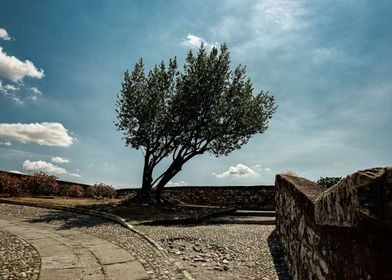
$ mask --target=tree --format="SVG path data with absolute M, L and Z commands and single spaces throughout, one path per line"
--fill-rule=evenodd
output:
M 338 183 L 341 179 L 341 177 L 320 177 L 320 178 L 317 182 L 317 184 L 325 188 L 329 188 Z
M 156 199 L 160 199 L 163 188 L 182 168 L 185 163 L 196 156 L 207 152 L 216 156 L 227 155 L 234 150 L 239 149 L 256 133 L 263 133 L 268 127 L 269 120 L 276 109 L 274 97 L 263 91 L 253 96 L 253 84 L 246 76 L 246 68 L 240 65 L 231 72 L 230 67 L 230 55 L 226 44 L 220 46 L 220 50 L 213 48 L 208 52 L 202 44 L 196 54 L 189 50 L 182 73 L 178 70 L 176 58 L 170 59 L 167 66 L 163 61 L 146 74 L 142 58 L 137 62 L 132 72 L 126 71 L 121 91 L 117 98 L 116 108 L 117 116 L 116 128 L 123 133 L 125 145 L 137 149 L 141 149 L 144 156 L 144 165 L 142 179 L 142 186 L 138 197 L 151 198 L 154 193 Z M 170 163 L 165 172 L 153 179 L 153 170 L 161 161 L 171 155 Z

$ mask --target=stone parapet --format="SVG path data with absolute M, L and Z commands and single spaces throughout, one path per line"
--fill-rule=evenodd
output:
M 259 185 L 257 186 L 196 186 L 174 187 L 166 187 L 163 192 L 163 195 L 171 199 L 178 200 L 187 204 L 217 206 L 240 209 L 257 210 L 275 210 L 275 186 L 269 186 Z M 119 196 L 126 194 L 136 194 L 137 189 L 118 189 L 117 192 Z
M 392 257 L 392 229 L 391 225 L 392 195 L 392 167 L 377 168 L 361 171 L 348 176 L 330 189 L 324 190 L 314 183 L 306 179 L 287 175 L 276 175 L 276 216 L 277 232 L 280 238 L 286 254 L 286 260 L 294 279 L 390 279 L 392 272 L 390 261 Z

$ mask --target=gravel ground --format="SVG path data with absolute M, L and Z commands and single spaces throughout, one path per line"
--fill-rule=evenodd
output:
M 180 227 L 176 226 L 164 227 L 147 227 L 143 229 L 149 236 L 162 243 L 172 256 L 185 262 L 185 268 L 197 279 L 290 279 L 283 262 L 282 253 L 280 249 L 274 233 L 275 226 L 257 225 L 226 225 L 208 225 Z
M 34 247 L 24 240 L 20 238 L 15 235 L 5 231 L 0 230 L 0 279 L 38 279 L 40 268 L 41 262 L 39 254 Z
M 77 229 L 103 239 L 107 240 L 128 251 L 140 261 L 152 279 L 184 279 L 183 275 L 174 265 L 149 243 L 138 235 L 126 229 L 119 225 L 94 217 L 67 212 L 31 207 L 15 205 L 0 204 L 0 215 L 10 215 L 24 218 L 27 220 L 37 222 L 48 222 L 57 225 L 62 229 L 69 228 Z M 19 279 L 17 278 L 7 278 L 10 279 Z
M 186 270 L 196 279 L 291 279 L 283 261 L 282 252 L 274 232 L 275 226 L 255 225 L 234 225 L 226 224 L 223 225 L 171 226 L 169 227 L 157 226 L 142 226 L 137 227 L 159 242 L 168 250 L 171 257 L 177 261 L 181 262 Z M 140 260 L 152 279 L 183 279 L 182 273 L 154 247 L 138 235 L 118 225 L 98 218 L 66 212 L 23 206 L 0 204 L 0 214 L 23 217 L 29 220 L 40 222 L 49 222 L 63 228 L 75 228 L 109 241 L 127 250 Z

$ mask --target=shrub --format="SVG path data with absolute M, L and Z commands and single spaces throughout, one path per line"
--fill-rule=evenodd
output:
M 320 178 L 317 182 L 317 184 L 325 188 L 329 188 L 336 184 L 337 183 L 341 180 L 341 177 L 320 177 Z
M 21 185 L 20 179 L 14 177 L 7 174 L 1 173 L 0 174 L 0 193 L 5 193 L 11 195 L 19 195 L 23 193 L 23 191 Z
M 116 190 L 110 185 L 106 185 L 102 183 L 98 183 L 100 184 L 95 184 L 88 188 L 88 194 L 90 197 L 97 198 L 102 198 L 106 197 L 108 198 L 112 198 L 116 196 Z
M 23 187 L 25 191 L 33 195 L 55 195 L 59 194 L 60 189 L 57 181 L 57 177 L 55 176 L 48 175 L 42 172 L 38 172 L 40 173 L 34 173 L 34 174 L 30 176 L 26 176 L 22 181 Z
M 71 185 L 69 186 L 64 186 L 64 188 L 62 192 L 63 195 L 70 197 L 76 198 L 80 198 L 84 197 L 84 189 L 79 185 Z

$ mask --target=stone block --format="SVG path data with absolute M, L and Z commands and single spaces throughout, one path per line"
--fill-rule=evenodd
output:
M 145 271 L 142 265 L 137 261 L 131 261 L 133 262 L 121 263 L 117 263 L 109 265 L 105 265 L 104 268 L 105 274 L 107 275 L 108 279 L 115 280 L 121 280 L 125 279 L 136 280 L 144 280 L 149 279 L 148 275 Z

